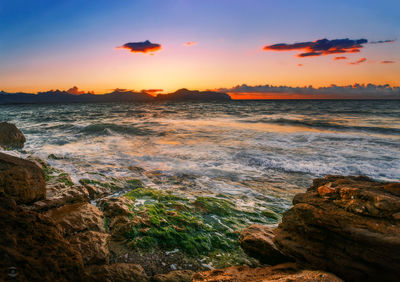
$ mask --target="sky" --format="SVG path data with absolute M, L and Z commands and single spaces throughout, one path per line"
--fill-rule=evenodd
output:
M 239 85 L 255 86 L 264 85 L 295 87 L 303 87 L 311 85 L 315 88 L 338 85 L 370 84 L 400 86 L 400 0 L 345 0 L 341 1 L 283 0 L 127 0 L 65 1 L 43 0 L 0 0 L 0 90 L 11 92 L 34 92 L 52 89 L 69 89 L 73 86 L 78 86 L 80 90 L 104 93 L 116 88 L 133 89 L 162 89 L 169 92 L 182 88 L 205 90 L 210 89 L 235 89 Z

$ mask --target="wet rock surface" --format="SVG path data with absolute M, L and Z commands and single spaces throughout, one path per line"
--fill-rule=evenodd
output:
M 5 122 L 0 122 L 0 146 L 9 149 L 14 149 L 12 148 L 18 149 L 23 148 L 24 144 L 26 141 L 24 134 L 13 124 Z
M 18 158 L 4 153 L 0 153 L 0 190 L 9 196 L 14 198 L 19 203 L 31 203 L 35 201 L 44 199 L 46 195 L 46 191 L 44 174 L 41 168 L 34 163 L 30 161 Z
M 82 232 L 70 238 L 69 241 L 73 249 L 79 252 L 82 256 L 83 261 L 85 265 L 96 264 L 107 264 L 109 261 L 109 257 L 110 253 L 108 247 L 108 243 L 109 235 L 105 233 L 102 233 L 94 231 L 85 231 L 87 232 Z
M 239 243 L 243 250 L 250 256 L 258 259 L 260 262 L 271 265 L 274 265 L 285 262 L 294 261 L 290 257 L 284 256 L 277 248 L 273 240 L 275 235 L 274 230 L 275 232 L 276 227 L 267 226 L 256 224 L 254 224 L 243 230 L 240 235 L 239 239 Z
M 104 232 L 103 214 L 98 208 L 94 206 L 89 203 L 77 203 L 63 206 L 55 209 L 50 210 L 45 214 L 48 216 L 61 226 L 63 234 L 69 236 L 75 234 L 79 232 L 88 231 L 93 231 Z
M 218 269 L 210 271 L 196 273 L 193 277 L 192 281 L 197 282 L 217 282 L 224 281 L 229 282 L 233 281 L 237 282 L 260 281 L 316 281 L 337 282 L 344 281 L 330 273 L 317 270 L 305 270 L 292 263 L 283 264 L 274 266 L 253 268 L 246 266 L 235 266 L 223 269 Z
M 108 265 L 102 265 L 98 266 L 96 265 L 86 268 L 87 274 L 88 272 L 88 277 L 87 281 L 91 281 L 120 282 L 130 281 L 135 282 L 145 282 L 149 281 L 149 279 L 140 265 L 135 264 L 119 263 Z
M 70 245 L 62 236 L 55 222 L 47 217 L 35 212 L 25 210 L 17 206 L 14 200 L 3 196 L 0 199 L 0 280 L 2 281 L 14 278 L 18 281 L 82 281 L 84 277 L 84 270 L 81 256 Z M 17 276 L 8 276 L 14 274 L 14 268 Z
M 400 265 L 400 221 L 397 216 L 400 210 L 400 198 L 398 194 L 399 184 L 391 184 L 376 182 L 364 177 L 351 177 L 329 176 L 323 179 L 316 179 L 311 187 L 304 193 L 296 195 L 293 201 L 294 207 L 285 213 L 274 238 L 274 242 L 282 253 L 295 259 L 300 263 L 307 266 L 326 270 L 334 273 L 348 281 L 373 280 L 378 281 L 398 281 Z

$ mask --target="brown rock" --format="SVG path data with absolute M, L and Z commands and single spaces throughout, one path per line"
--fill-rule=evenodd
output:
M 77 203 L 63 206 L 55 209 L 49 210 L 46 214 L 57 222 L 61 226 L 63 233 L 68 236 L 78 232 L 89 231 L 87 230 L 95 231 L 104 232 L 103 214 L 98 208 L 89 203 Z
M 15 201 L 9 198 L 0 197 L 0 281 L 4 281 L 12 278 L 6 274 L 14 268 L 15 268 L 17 275 L 13 281 L 82 281 L 84 273 L 82 259 L 79 253 L 72 249 L 68 242 L 61 235 L 54 221 L 45 216 L 32 211 L 28 211 L 16 206 Z
M 282 221 L 277 230 L 274 241 L 279 250 L 304 265 L 332 272 L 349 281 L 375 280 L 380 281 L 398 281 L 398 275 L 400 267 L 400 223 L 395 217 L 400 211 L 400 197 L 385 189 L 385 183 L 376 182 L 364 177 L 347 177 L 329 176 L 324 179 L 314 180 L 314 185 L 304 193 L 296 195 L 293 201 L 294 206 L 284 214 Z M 318 185 L 328 185 L 336 190 L 336 193 L 320 195 Z
M 275 235 L 274 232 L 275 228 L 273 227 L 260 225 L 258 224 L 253 224 L 247 228 L 242 231 L 239 237 L 239 243 L 242 248 L 246 254 L 259 260 L 260 262 L 268 264 L 273 265 L 285 262 L 292 261 L 292 259 L 280 253 L 272 240 Z
M 0 153 L 0 192 L 2 191 L 9 196 L 14 198 L 17 203 L 30 203 L 39 200 L 44 199 L 46 191 L 45 188 L 45 180 L 43 171 L 37 165 L 30 161 L 19 158 L 2 153 Z
M 192 281 L 192 277 L 194 273 L 193 271 L 189 270 L 175 270 L 177 271 L 172 271 L 166 274 L 159 274 L 154 276 L 151 280 L 151 281 L 158 282 L 188 282 Z
M 294 263 L 287 263 L 274 266 L 253 268 L 246 266 L 235 266 L 223 269 L 219 269 L 210 271 L 196 273 L 193 277 L 192 282 L 219 282 L 224 281 L 229 282 L 269 281 L 310 281 L 308 282 L 316 281 L 337 282 L 344 281 L 330 273 L 317 270 L 309 270 L 299 269 Z
M 87 274 L 88 272 L 88 277 L 87 281 L 112 282 L 145 282 L 149 281 L 149 280 L 143 269 L 140 265 L 124 263 L 117 263 L 115 264 L 107 265 L 103 265 L 99 266 L 95 265 L 86 268 Z
M 129 207 L 133 205 L 133 201 L 127 198 L 122 196 L 123 197 L 106 197 L 101 199 L 97 202 L 99 207 L 103 212 L 106 217 L 125 216 L 131 214 L 130 209 Z
M 108 249 L 108 242 L 109 234 L 92 231 L 86 231 L 73 236 L 69 240 L 72 247 L 82 255 L 83 261 L 85 265 L 96 264 L 107 264 L 109 260 L 110 253 Z
M 23 148 L 24 144 L 26 140 L 25 137 L 21 131 L 13 124 L 12 124 L 5 122 L 1 122 L 0 125 L 0 146 L 7 148 L 14 148 L 18 149 Z
M 38 201 L 27 207 L 29 209 L 42 212 L 69 204 L 78 203 L 90 203 L 89 195 L 88 191 L 82 186 L 75 185 L 71 186 L 67 186 L 61 183 L 57 183 L 59 184 L 47 185 L 46 190 L 46 199 L 44 200 Z

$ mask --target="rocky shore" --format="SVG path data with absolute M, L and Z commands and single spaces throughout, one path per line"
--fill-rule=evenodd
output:
M 50 166 L 45 161 L 34 158 L 22 159 L 0 152 L 0 233 L 0 280 L 31 281 L 259 281 L 398 281 L 400 265 L 400 183 L 381 183 L 365 177 L 329 176 L 315 180 L 309 190 L 295 196 L 292 208 L 285 212 L 282 218 L 272 211 L 262 213 L 243 211 L 223 197 L 204 197 L 186 198 L 163 191 L 147 188 L 138 179 L 113 179 L 109 181 L 98 181 L 82 178 L 79 184 L 73 183 L 68 174 Z M 5 148 L 22 147 L 25 140 L 19 133 L 8 134 L 0 139 L 0 145 Z M 7 132 L 12 132 L 19 129 L 7 125 Z M 198 258 L 203 256 L 212 259 L 208 261 Z M 12 140 L 15 135 L 20 141 Z M 248 222 L 258 222 L 249 226 Z

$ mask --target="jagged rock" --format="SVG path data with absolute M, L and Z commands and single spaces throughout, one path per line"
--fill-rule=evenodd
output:
M 189 270 L 175 270 L 177 271 L 172 271 L 166 274 L 159 274 L 154 276 L 151 280 L 151 281 L 158 282 L 188 282 L 192 281 L 192 277 L 194 273 L 193 271 Z
M 57 222 L 61 227 L 64 235 L 68 236 L 78 232 L 89 231 L 87 230 L 95 231 L 104 232 L 103 214 L 98 208 L 94 206 L 89 203 L 77 203 L 63 206 L 55 209 L 49 210 L 46 214 Z
M 23 148 L 26 139 L 23 133 L 13 124 L 12 124 L 5 122 L 1 122 L 0 125 L 0 146 L 7 148 L 14 148 L 18 149 Z
M 242 231 L 239 237 L 239 243 L 242 248 L 248 255 L 257 259 L 261 262 L 266 264 L 275 265 L 280 263 L 292 261 L 293 259 L 283 255 L 276 247 L 273 241 L 275 227 L 265 226 L 257 224 L 253 224 L 247 228 Z
M 62 236 L 54 221 L 43 215 L 17 207 L 14 200 L 0 196 L 0 270 L 0 282 L 14 278 L 12 281 L 83 281 L 84 270 L 81 256 L 70 245 Z M 13 275 L 14 269 L 17 275 L 15 278 L 8 276 L 8 271 Z
M 69 204 L 78 203 L 90 203 L 89 195 L 88 191 L 82 186 L 75 185 L 71 186 L 66 186 L 61 183 L 51 185 L 47 185 L 46 190 L 46 199 L 44 200 L 38 201 L 27 207 L 29 209 L 42 212 Z
M 109 258 L 110 253 L 108 249 L 108 242 L 109 234 L 92 231 L 86 231 L 73 236 L 69 240 L 72 248 L 79 252 L 82 256 L 83 261 L 85 265 L 98 264 L 108 264 Z
M 194 275 L 192 279 L 193 282 L 219 282 L 224 281 L 229 282 L 233 281 L 238 282 L 261 281 L 307 281 L 312 282 L 316 281 L 337 282 L 344 281 L 333 275 L 333 274 L 317 270 L 306 270 L 299 268 L 294 263 L 287 263 L 274 266 L 253 268 L 246 266 L 236 266 L 204 272 L 199 272 Z
M 98 201 L 98 205 L 103 212 L 106 217 L 125 216 L 130 214 L 131 213 L 129 207 L 133 205 L 133 201 L 126 197 L 106 197 L 104 198 L 103 198 Z
M 399 184 L 387 184 L 373 181 L 365 177 L 351 177 L 329 176 L 314 181 L 313 186 L 304 193 L 296 195 L 293 201 L 294 207 L 285 213 L 274 238 L 274 242 L 281 252 L 295 259 L 302 264 L 332 272 L 346 280 L 351 281 L 373 280 L 378 281 L 398 281 L 400 265 L 400 217 L 398 217 L 400 210 L 400 198 L 398 194 Z
M 6 194 L 15 199 L 17 203 L 30 203 L 35 201 L 44 199 L 46 195 L 44 174 L 41 168 L 34 163 L 30 161 L 19 158 L 2 153 L 0 153 L 0 192 L 2 191 Z
M 88 277 L 87 281 L 110 282 L 145 282 L 149 281 L 149 279 L 141 266 L 136 264 L 120 263 L 108 265 L 103 265 L 99 266 L 95 265 L 86 268 L 87 274 L 88 272 Z

